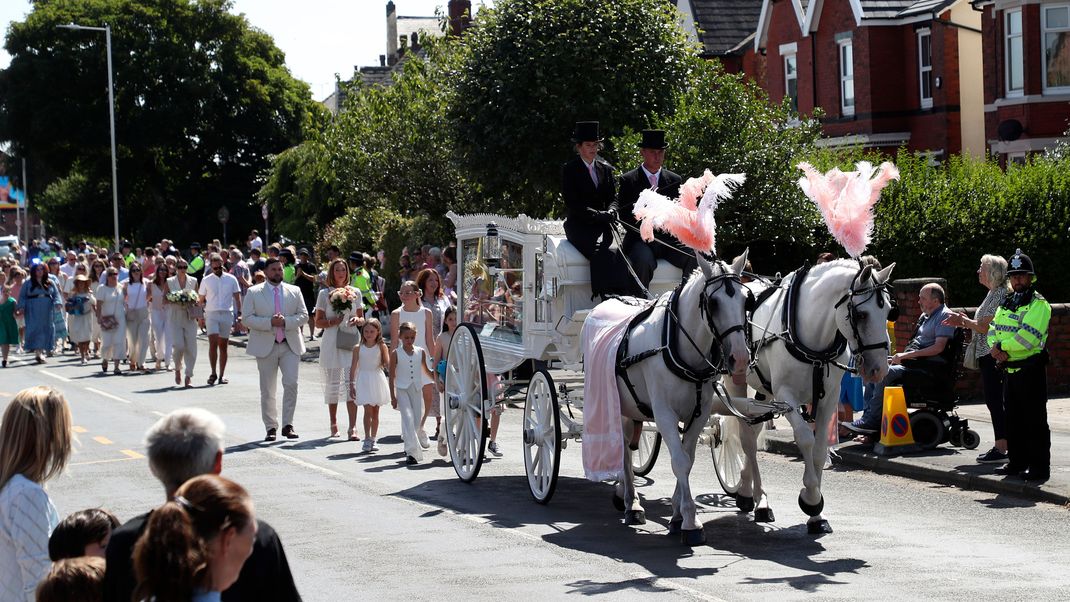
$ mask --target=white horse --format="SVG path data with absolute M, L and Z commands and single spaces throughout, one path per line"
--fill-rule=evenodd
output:
M 876 273 L 871 267 L 860 268 L 856 261 L 840 260 L 798 270 L 785 277 L 781 286 L 762 296 L 763 284 L 748 284 L 761 301 L 752 314 L 749 327 L 754 357 L 747 384 L 763 394 L 790 406 L 787 416 L 804 461 L 803 487 L 798 500 L 801 509 L 810 517 L 807 524 L 809 534 L 832 533 L 831 527 L 822 514 L 824 502 L 821 490 L 821 478 L 828 451 L 829 428 L 837 411 L 841 379 L 851 351 L 861 355 L 855 366 L 865 383 L 880 382 L 888 371 L 888 340 L 886 324 L 892 305 L 887 290 L 887 283 L 895 263 Z M 738 431 L 746 458 L 736 502 L 745 513 L 755 508 L 755 521 L 772 522 L 773 514 L 762 486 L 757 461 L 757 438 L 763 424 L 749 425 L 741 420 Z M 731 396 L 746 397 L 745 386 L 728 386 Z M 814 425 L 808 422 L 801 410 L 810 403 Z
M 747 295 L 739 279 L 747 258 L 745 253 L 730 266 L 721 260 L 711 263 L 698 254 L 700 270 L 696 270 L 682 287 L 664 295 L 647 315 L 641 316 L 621 344 L 626 350 L 624 377 L 618 377 L 624 437 L 624 470 L 617 483 L 614 498 L 618 510 L 625 510 L 625 524 L 644 524 L 645 515 L 635 492 L 630 443 L 640 432 L 636 425 L 653 418 L 668 450 L 677 484 L 672 499 L 673 514 L 670 523 L 670 534 L 679 533 L 684 543 L 695 546 L 704 543 L 705 539 L 689 484 L 689 477 L 695 458 L 696 443 L 709 418 L 714 396 L 713 386 L 723 370 L 743 383 L 749 359 L 743 328 Z

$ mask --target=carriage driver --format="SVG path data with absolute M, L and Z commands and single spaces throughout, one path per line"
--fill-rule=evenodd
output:
M 694 251 L 684 246 L 671 234 L 656 231 L 654 242 L 643 241 L 638 231 L 638 223 L 633 214 L 635 204 L 643 190 L 651 189 L 668 198 L 677 198 L 683 180 L 679 175 L 663 167 L 667 145 L 664 130 L 649 129 L 642 131 L 639 145 L 642 163 L 639 167 L 622 175 L 619 182 L 618 205 L 619 218 L 625 225 L 626 232 L 623 244 L 623 249 L 643 287 L 648 287 L 657 266 L 658 259 L 664 259 L 682 270 L 685 279 L 698 267 Z
M 640 290 L 627 271 L 621 252 L 614 243 L 612 230 L 617 219 L 617 208 L 613 167 L 597 155 L 602 148 L 602 139 L 597 121 L 576 122 L 572 139 L 577 155 L 562 166 L 562 195 L 566 208 L 564 228 L 567 239 L 590 263 L 592 291 L 594 295 L 616 294 L 636 295 Z
M 1006 372 L 1004 391 L 1004 404 L 1007 414 L 1009 462 L 996 470 L 997 474 L 1018 475 L 1028 481 L 1046 481 L 1050 475 L 1050 432 L 1046 411 L 1047 395 L 1045 366 L 1049 357 L 1045 348 L 1048 333 L 1051 311 L 1050 304 L 1033 288 L 1035 277 L 1031 259 L 1018 249 L 1010 260 L 1008 274 L 1013 291 L 995 313 L 988 334 L 991 355 Z

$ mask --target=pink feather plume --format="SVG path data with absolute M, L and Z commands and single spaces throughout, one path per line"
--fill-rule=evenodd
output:
M 804 177 L 799 179 L 798 184 L 802 190 L 819 208 L 832 236 L 842 245 L 851 257 L 858 258 L 871 241 L 874 219 L 873 207 L 879 198 L 881 190 L 893 179 L 899 180 L 899 171 L 890 161 L 882 163 L 874 176 L 874 167 L 868 162 L 856 163 L 857 171 L 844 172 L 836 168 L 822 174 L 804 161 L 796 166 L 804 172 Z
M 653 240 L 655 228 L 673 235 L 682 243 L 698 251 L 715 252 L 716 223 L 714 213 L 720 202 L 731 197 L 734 190 L 745 182 L 745 174 L 723 174 L 716 177 L 707 169 L 701 177 L 688 179 L 681 187 L 679 199 L 674 201 L 652 190 L 642 191 L 632 213 L 640 223 L 640 236 L 647 241 Z

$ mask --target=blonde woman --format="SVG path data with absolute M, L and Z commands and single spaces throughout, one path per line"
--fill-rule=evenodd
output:
M 34 601 L 36 585 L 47 575 L 51 563 L 48 552 L 49 535 L 60 521 L 57 511 L 43 487 L 44 483 L 62 472 L 71 454 L 72 421 L 69 406 L 61 393 L 51 387 L 37 386 L 20 391 L 6 408 L 0 426 L 0 598 L 7 600 Z
M 144 279 L 141 265 L 135 261 L 129 268 L 128 280 L 122 286 L 126 319 L 126 329 L 131 371 L 145 371 L 144 363 L 149 343 L 149 329 L 148 286 Z
M 185 360 L 185 377 L 184 388 L 192 388 L 192 376 L 197 357 L 197 341 L 198 325 L 196 320 L 190 318 L 186 306 L 170 304 L 171 314 L 169 318 L 170 338 L 172 343 L 176 385 L 182 385 L 182 378 L 183 360 Z M 197 291 L 198 287 L 198 279 L 188 274 L 188 262 L 184 259 L 179 259 L 176 265 L 177 274 L 167 280 L 168 292 L 176 292 L 184 290 Z
M 950 312 L 943 323 L 952 326 L 968 328 L 973 331 L 973 337 L 978 337 L 974 352 L 981 374 L 984 397 L 990 413 L 995 439 L 993 448 L 976 458 L 979 463 L 1000 464 L 1008 462 L 1007 447 L 1007 430 L 1006 413 L 1003 403 L 1003 382 L 1005 373 L 996 367 L 996 363 L 990 354 L 991 349 L 987 342 L 987 334 L 996 311 L 1003 302 L 1009 290 L 1007 278 L 1008 262 L 1001 256 L 985 254 L 981 259 L 977 273 L 979 283 L 988 289 L 986 296 L 976 311 L 973 319 L 968 318 L 965 314 Z
M 126 318 L 122 288 L 118 283 L 118 268 L 111 267 L 107 269 L 105 283 L 98 288 L 96 294 L 96 315 L 102 331 L 101 355 L 102 359 L 102 371 L 107 374 L 109 361 L 114 361 L 114 374 L 121 375 L 119 364 L 126 355 Z

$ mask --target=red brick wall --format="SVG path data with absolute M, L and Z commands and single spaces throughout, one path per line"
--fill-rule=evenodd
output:
M 1047 371 L 1049 393 L 1064 393 L 1070 390 L 1070 304 L 1052 303 L 1052 313 L 1047 344 L 1047 349 L 1051 359 Z M 896 350 L 901 352 L 909 341 L 921 312 L 917 301 L 918 291 L 926 284 L 933 282 L 940 284 L 946 291 L 948 304 L 954 311 L 967 313 L 971 318 L 976 311 L 975 307 L 964 308 L 954 306 L 954 298 L 951 291 L 947 291 L 946 280 L 935 278 L 898 279 L 892 282 L 893 288 L 901 314 L 895 325 Z M 956 390 L 961 399 L 982 399 L 982 392 L 979 372 L 963 369 L 956 384 Z

